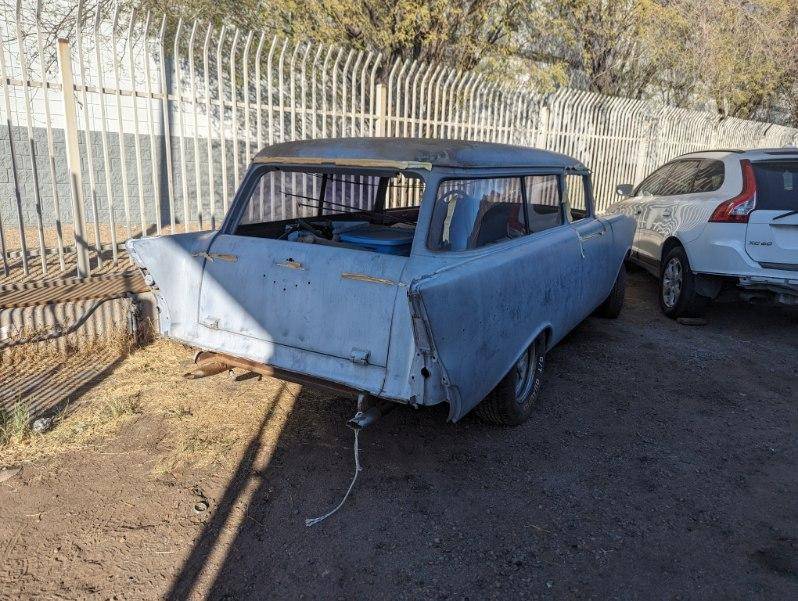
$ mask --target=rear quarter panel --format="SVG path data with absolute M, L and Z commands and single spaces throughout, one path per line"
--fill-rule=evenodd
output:
M 542 235 L 499 246 L 486 253 L 418 279 L 410 285 L 410 298 L 413 312 L 425 321 L 434 346 L 435 362 L 442 366 L 449 394 L 450 419 L 457 421 L 489 393 L 542 330 L 550 331 L 549 344 L 555 343 L 585 317 L 579 277 L 579 254 L 576 234 L 569 226 L 550 230 Z
M 636 222 L 632 217 L 625 213 L 619 213 L 617 214 L 605 214 L 600 217 L 610 229 L 612 233 L 612 242 L 608 260 L 610 261 L 609 270 L 612 279 L 607 282 L 611 288 L 624 260 L 625 260 L 632 249 L 636 228 Z
M 156 298 L 159 315 L 159 330 L 161 334 L 190 343 L 195 340 L 197 327 L 198 297 L 205 259 L 200 254 L 207 251 L 216 232 L 197 232 L 127 240 L 126 245 L 129 254 L 136 264 L 145 271 L 147 284 L 151 287 Z

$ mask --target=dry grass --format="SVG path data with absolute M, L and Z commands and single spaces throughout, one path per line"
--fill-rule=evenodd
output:
M 75 356 L 88 358 L 105 353 L 117 356 L 124 357 L 130 353 L 136 344 L 134 337 L 125 327 L 118 327 L 106 333 L 101 332 L 89 337 L 82 329 L 62 337 L 34 343 L 21 344 L 0 350 L 0 366 L 9 367 L 58 362 Z M 24 340 L 52 331 L 52 326 L 45 326 L 39 329 L 25 328 L 13 332 L 5 342 L 12 342 L 16 340 Z
M 162 338 L 143 348 L 133 350 L 119 366 L 76 405 L 57 417 L 53 429 L 41 435 L 29 433 L 0 443 L 0 465 L 30 461 L 41 461 L 75 450 L 101 450 L 113 446 L 124 433 L 125 426 L 143 419 L 148 432 L 158 432 L 153 441 L 154 475 L 167 473 L 189 468 L 196 469 L 233 460 L 234 450 L 246 445 L 266 413 L 271 409 L 276 417 L 286 417 L 301 387 L 269 378 L 233 382 L 225 373 L 198 380 L 183 380 L 182 375 L 191 365 L 193 350 Z
M 19 445 L 28 437 L 31 431 L 30 411 L 25 403 L 19 401 L 9 410 L 0 409 L 0 449 L 6 445 Z

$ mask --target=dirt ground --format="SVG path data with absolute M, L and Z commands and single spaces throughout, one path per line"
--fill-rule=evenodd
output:
M 798 313 L 737 304 L 712 307 L 706 327 L 681 326 L 663 317 L 657 309 L 655 281 L 640 272 L 631 276 L 625 311 L 618 321 L 589 318 L 549 355 L 539 409 L 525 426 L 512 429 L 494 428 L 469 417 L 457 424 L 445 423 L 445 409 L 399 408 L 360 436 L 363 470 L 351 497 L 338 513 L 318 526 L 307 528 L 303 519 L 324 513 L 339 501 L 353 474 L 352 434 L 345 426 L 354 402 L 271 380 L 234 382 L 224 375 L 193 382 L 180 381 L 180 366 L 192 357 L 189 350 L 160 341 L 131 355 L 88 395 L 87 404 L 127 395 L 127 405 L 110 404 L 108 429 L 78 411 L 20 455 L 0 456 L 0 465 L 21 461 L 22 472 L 0 484 L 0 597 L 76 599 L 423 598 L 616 598 L 621 599 L 798 598 Z M 102 436 L 80 438 L 81 427 Z M 63 442 L 55 453 L 47 440 Z M 204 502 L 210 507 L 197 513 L 194 505 Z

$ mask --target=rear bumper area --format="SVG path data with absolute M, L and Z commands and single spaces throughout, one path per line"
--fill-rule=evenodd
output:
M 293 372 L 250 360 L 226 354 L 209 351 L 200 351 L 195 360 L 196 368 L 183 376 L 189 379 L 197 379 L 235 368 L 244 369 L 254 373 L 277 378 L 302 385 L 325 389 L 334 392 L 346 394 L 351 394 L 359 392 L 358 390 L 346 385 L 304 374 Z
M 168 336 L 193 347 L 249 362 L 260 369 L 254 371 L 301 384 L 341 392 L 361 392 L 399 402 L 409 403 L 409 399 L 382 395 L 387 369 L 376 365 L 354 363 L 353 361 L 217 330 L 200 326 L 191 336 L 182 336 L 173 330 Z
M 798 266 L 791 264 L 756 261 L 747 251 L 745 224 L 708 223 L 698 238 L 685 243 L 685 248 L 693 271 L 697 273 L 735 278 L 771 278 L 777 281 L 798 282 Z
M 756 261 L 746 252 L 744 224 L 721 224 L 709 223 L 699 238 L 689 243 L 686 248 L 692 269 L 698 274 L 735 282 L 742 291 L 744 297 L 752 300 L 767 298 L 781 304 L 798 304 L 798 272 L 791 269 L 784 269 L 785 265 L 763 264 Z
M 739 278 L 738 283 L 739 287 L 743 289 L 744 295 L 750 297 L 765 296 L 772 297 L 774 301 L 780 304 L 791 305 L 798 305 L 798 276 L 789 279 L 761 276 L 745 276 Z

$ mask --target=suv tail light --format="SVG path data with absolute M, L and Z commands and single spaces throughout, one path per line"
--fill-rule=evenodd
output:
M 741 163 L 743 184 L 741 193 L 734 197 L 721 203 L 715 210 L 710 217 L 709 222 L 742 223 L 748 223 L 749 215 L 756 207 L 756 181 L 752 165 L 748 159 L 742 159 Z

